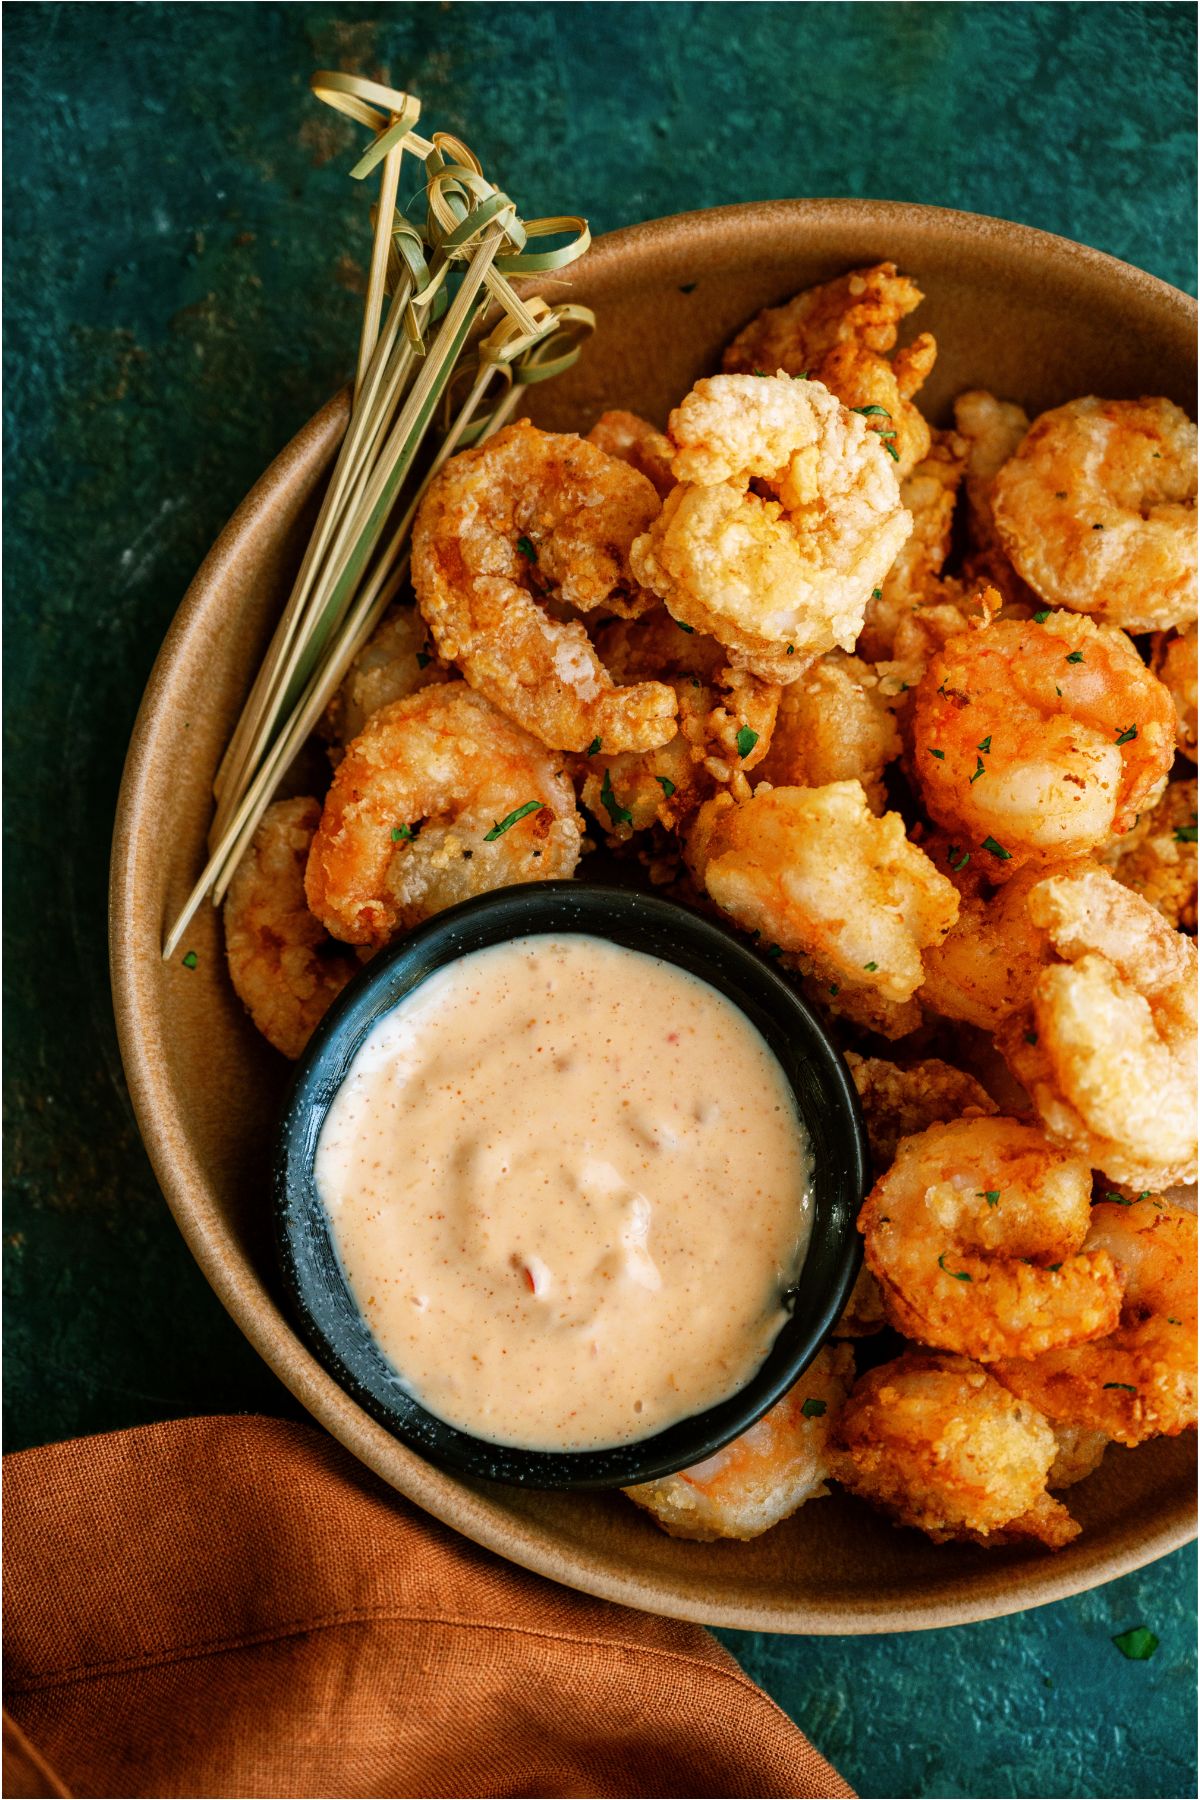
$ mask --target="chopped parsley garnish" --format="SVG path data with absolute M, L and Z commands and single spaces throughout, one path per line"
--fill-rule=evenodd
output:
M 990 734 L 977 745 L 977 750 L 984 753 L 990 753 L 991 749 L 991 736 Z
M 665 797 L 669 799 L 673 795 L 676 790 L 676 785 L 668 778 L 664 776 L 657 776 L 655 777 L 662 789 Z
M 1113 1636 L 1111 1640 L 1115 1647 L 1129 1660 L 1148 1660 L 1159 1646 L 1159 1638 L 1145 1626 L 1138 1626 L 1126 1632 Z
M 614 796 L 611 783 L 611 770 L 605 769 L 600 798 L 608 813 L 613 824 L 622 823 L 632 825 L 633 815 L 629 810 L 621 806 Z
M 1044 609 L 1036 612 L 1033 616 L 1035 622 L 1043 625 L 1050 615 L 1050 609 Z
M 542 809 L 544 803 L 539 800 L 531 800 L 513 811 L 502 820 L 494 823 L 493 828 L 485 835 L 484 842 L 491 842 L 500 837 L 519 821 L 532 813 Z
M 1056 1272 L 1060 1271 L 1063 1263 L 1059 1262 L 1058 1263 L 1047 1265 L 1047 1272 Z
M 1132 725 L 1118 733 L 1115 740 L 1116 745 L 1119 746 L 1136 739 L 1138 735 L 1138 731 L 1136 725 Z
M 412 842 L 416 834 L 408 824 L 402 824 L 391 829 L 390 836 L 393 844 L 401 840 Z
M 1011 860 L 1011 854 L 990 835 L 983 840 L 981 848 L 988 851 L 1002 860 Z
M 423 670 L 432 661 L 432 657 L 428 644 L 423 650 L 416 652 L 416 660 L 419 668 Z
M 827 1404 L 824 1400 L 808 1397 L 803 1402 L 801 1410 L 804 1417 L 809 1418 L 820 1418 L 827 1412 Z
M 932 756 L 940 760 L 944 760 L 944 751 L 936 748 L 931 748 L 930 753 Z
M 989 1206 L 996 1206 L 1000 1197 L 1000 1190 L 976 1190 L 976 1197 L 984 1197 Z
M 868 972 L 875 972 L 878 966 L 875 961 L 871 961 L 864 964 L 864 969 Z
M 890 412 L 881 405 L 871 404 L 861 407 L 852 408 L 851 410 L 865 417 L 876 416 L 882 416 L 890 419 Z
M 877 600 L 883 599 L 882 590 L 878 587 L 872 590 L 872 599 Z
M 970 852 L 962 849 L 958 846 L 950 846 L 948 852 L 949 867 L 955 872 L 960 871 L 970 860 Z
M 883 441 L 883 447 L 892 458 L 898 462 L 900 459 L 898 453 L 891 442 Z
M 945 1273 L 955 1280 L 969 1282 L 973 1279 L 968 1272 L 962 1271 L 951 1271 L 946 1269 L 944 1260 L 945 1252 L 938 1259 L 938 1266 Z
M 602 747 L 602 738 L 598 736 L 593 739 L 584 752 L 585 756 L 591 757 L 599 753 Z
M 537 563 L 537 551 L 531 540 L 526 536 L 520 536 L 517 541 L 517 550 L 531 563 Z
M 969 779 L 969 785 L 973 785 L 978 779 L 986 773 L 986 767 L 981 758 L 977 756 L 977 763 L 976 770 Z
M 744 725 L 737 732 L 736 743 L 739 757 L 745 759 L 750 753 L 758 742 L 759 734 L 748 726 Z
M 792 378 L 799 380 L 805 380 L 809 379 L 809 370 L 804 371 L 793 375 Z
M 834 983 L 829 985 L 829 992 L 831 996 L 837 996 L 840 991 L 840 984 Z
M 1067 654 L 1066 661 L 1071 664 L 1082 664 L 1084 661 L 1084 654 L 1077 650 Z
M 782 955 L 782 947 L 778 944 L 772 944 L 766 947 L 766 955 L 774 960 Z
M 1036 1046 L 1038 1042 L 1038 1035 L 1036 1031 L 1026 1031 L 1024 1034 L 1024 1041 L 1031 1046 Z
M 1151 1190 L 1144 1190 L 1138 1194 L 1137 1198 L 1139 1202 L 1151 1198 Z
M 1105 1193 L 1105 1198 L 1106 1202 L 1126 1206 L 1132 1205 L 1133 1201 L 1115 1192 L 1110 1191 Z
M 673 619 L 673 621 L 681 631 L 689 635 L 694 634 L 694 628 L 677 619 Z
M 786 649 L 786 654 L 790 656 L 795 654 L 795 649 L 794 645 L 789 644 Z
M 1185 843 L 1197 843 L 1197 823 L 1177 827 L 1174 833 L 1175 841 Z
M 198 954 L 193 950 L 188 950 L 181 960 L 184 967 L 190 970 L 195 969 L 198 965 Z
M 1130 1384 L 1118 1382 L 1112 1382 L 1103 1384 L 1104 1391 L 1117 1390 L 1133 1393 L 1137 1392 L 1136 1387 Z

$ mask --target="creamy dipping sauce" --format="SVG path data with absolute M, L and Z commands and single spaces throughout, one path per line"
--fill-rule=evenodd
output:
M 812 1219 L 809 1142 L 783 1069 L 752 1022 L 717 990 L 672 964 L 587 935 L 534 935 L 472 953 L 432 975 L 369 1032 L 330 1108 L 319 1138 L 314 1173 L 354 1299 L 406 1389 L 443 1421 L 498 1444 L 557 1451 L 607 1448 L 648 1436 L 733 1394 L 759 1369 L 787 1315 L 781 1299 L 802 1264 Z

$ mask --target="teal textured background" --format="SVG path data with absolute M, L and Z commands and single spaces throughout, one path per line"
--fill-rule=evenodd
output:
M 105 953 L 105 881 L 112 816 L 125 745 L 148 669 L 182 592 L 221 523 L 274 453 L 344 378 L 353 357 L 365 245 L 362 195 L 344 175 L 357 134 L 307 97 L 314 66 L 385 72 L 422 95 L 428 120 L 464 134 L 529 215 L 578 209 L 600 230 L 672 211 L 758 197 L 849 194 L 924 201 L 1004 215 L 1093 244 L 1194 291 L 1194 9 L 1189 5 L 398 5 L 143 5 L 9 5 L 5 13 L 7 263 L 5 597 L 7 1140 L 5 1235 L 6 1448 L 205 1410 L 296 1411 L 213 1299 L 173 1227 L 142 1152 L 122 1082 L 110 1012 Z M 1194 1555 L 1188 1551 L 1088 1596 L 1006 1620 L 934 1634 L 823 1641 L 722 1633 L 733 1651 L 865 1795 L 1159 1795 L 1194 1793 Z M 1109 1637 L 1144 1622 L 1163 1640 L 1152 1662 L 1125 1663 Z

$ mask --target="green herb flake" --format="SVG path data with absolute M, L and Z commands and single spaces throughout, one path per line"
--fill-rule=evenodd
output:
M 1138 1194 L 1137 1199 L 1140 1202 L 1151 1198 L 1152 1190 L 1144 1190 Z
M 976 1190 L 976 1197 L 984 1197 L 989 1206 L 994 1206 L 998 1203 L 1000 1196 L 1000 1190 Z
M 494 823 L 493 828 L 485 835 L 484 842 L 490 842 L 496 840 L 522 819 L 530 814 L 542 809 L 544 803 L 539 800 L 531 800 L 513 811 L 502 820 Z
M 1035 612 L 1033 616 L 1033 621 L 1035 625 L 1044 625 L 1050 616 L 1050 608 L 1046 606 L 1039 612 Z
M 793 375 L 792 378 L 798 380 L 809 380 L 809 370 L 804 371 Z
M 789 644 L 786 649 L 786 654 L 790 656 L 795 654 L 795 649 L 794 645 Z
M 759 740 L 759 734 L 746 725 L 742 725 L 737 732 L 736 742 L 738 754 L 741 759 L 745 759 L 751 752 Z
M 1104 1391 L 1113 1390 L 1125 1391 L 1136 1394 L 1137 1390 L 1134 1385 L 1118 1382 L 1112 1382 L 1103 1384 Z
M 1174 833 L 1175 841 L 1183 843 L 1197 843 L 1197 823 L 1177 827 Z
M 190 970 L 194 970 L 198 965 L 198 954 L 193 950 L 188 950 L 181 960 L 184 967 Z
M 402 824 L 391 829 L 390 836 L 392 842 L 407 841 L 411 842 L 414 838 L 414 834 L 409 824 Z
M 977 750 L 984 753 L 990 753 L 991 749 L 991 736 L 990 734 L 977 745 Z
M 938 1259 L 938 1266 L 945 1273 L 955 1280 L 969 1282 L 973 1279 L 968 1272 L 962 1271 L 951 1271 L 945 1268 L 944 1252 Z
M 1038 1042 L 1038 1033 L 1035 1031 L 1026 1031 L 1024 1034 L 1024 1041 L 1031 1046 L 1036 1046 Z
M 1063 1266 L 1061 1262 L 1060 1262 L 1046 1266 L 1048 1272 L 1059 1272 Z
M 757 367 L 752 370 L 752 373 L 755 377 L 766 378 L 766 371 Z
M 1119 732 L 1115 739 L 1116 746 L 1119 746 L 1136 739 L 1138 735 L 1138 730 L 1135 724 Z
M 1084 654 L 1080 651 L 1076 650 L 1067 655 L 1066 660 L 1069 664 L 1082 664 L 1084 661 Z
M 677 619 L 672 620 L 680 630 L 689 635 L 694 634 L 694 628 L 687 624 Z
M 864 964 L 864 969 L 868 972 L 876 972 L 878 966 L 875 961 L 871 961 Z
M 621 806 L 614 796 L 611 783 L 611 771 L 606 768 L 602 783 L 600 799 L 607 811 L 613 824 L 622 823 L 632 825 L 633 815 L 629 810 Z
M 1113 1636 L 1111 1641 L 1124 1657 L 1130 1660 L 1141 1661 L 1151 1658 L 1159 1646 L 1159 1638 L 1145 1626 L 1138 1626 L 1126 1632 Z
M 949 866 L 954 872 L 958 872 L 970 862 L 970 852 L 963 849 L 959 846 L 949 846 L 948 857 Z
M 973 785 L 978 779 L 986 773 L 986 767 L 981 758 L 977 756 L 977 763 L 976 770 L 969 779 L 969 785 Z
M 840 992 L 840 984 L 834 983 L 829 985 L 829 992 L 831 996 L 837 996 Z
M 602 737 L 596 736 L 587 747 L 584 753 L 586 757 L 591 757 L 599 753 L 602 748 Z
M 873 588 L 871 598 L 874 600 L 881 600 L 883 596 L 882 589 L 878 587 L 874 589 Z
M 898 452 L 891 443 L 885 441 L 882 446 L 892 458 L 894 460 L 898 462 L 900 460 Z
M 782 947 L 778 944 L 772 944 L 766 947 L 765 954 L 770 958 L 775 959 L 782 956 Z
M 988 851 L 995 856 L 1004 861 L 1011 860 L 1011 854 L 990 835 L 982 841 L 981 848 Z
M 931 748 L 929 753 L 938 760 L 944 760 L 945 751 L 935 748 Z
M 1115 1192 L 1110 1191 L 1105 1193 L 1104 1199 L 1108 1203 L 1116 1204 L 1124 1206 L 1129 1206 L 1133 1204 L 1131 1200 Z
M 827 1404 L 824 1400 L 808 1397 L 803 1402 L 801 1410 L 804 1418 L 820 1418 L 827 1412 Z
M 668 778 L 664 776 L 656 776 L 655 778 L 662 788 L 665 798 L 670 798 L 676 790 L 676 785 Z
M 416 659 L 419 669 L 425 669 L 433 659 L 428 644 L 423 650 L 416 652 Z
M 865 406 L 850 409 L 864 417 L 880 416 L 891 419 L 890 411 L 879 404 L 870 404 Z
M 520 536 L 517 541 L 517 548 L 520 554 L 532 564 L 536 564 L 538 558 L 536 549 L 531 540 L 526 536 Z

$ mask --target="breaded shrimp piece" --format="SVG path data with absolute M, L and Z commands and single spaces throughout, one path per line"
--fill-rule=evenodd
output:
M 954 407 L 956 431 L 967 446 L 966 482 L 968 550 L 963 573 L 968 582 L 983 580 L 997 587 L 1006 604 L 1030 602 L 1037 606 L 1037 597 L 1015 571 L 996 529 L 991 500 L 993 483 L 1002 466 L 1012 457 L 1030 427 L 1028 415 L 1016 404 L 1001 401 L 985 390 L 972 390 L 959 395 Z
M 314 798 L 302 797 L 276 802 L 267 809 L 230 883 L 223 914 L 227 959 L 232 983 L 257 1028 L 280 1053 L 293 1060 L 301 1055 L 318 1023 L 360 966 L 355 956 L 333 940 L 307 906 L 303 877 L 310 846 L 321 816 L 321 803 Z
M 1031 1537 L 1056 1550 L 1072 1540 L 1080 1530 L 1063 1505 L 1046 1494 L 1046 1481 L 1056 1455 L 1055 1435 L 1039 1411 L 1017 1400 L 978 1364 L 957 1356 L 910 1352 L 859 1379 L 843 1411 L 834 1435 L 836 1479 L 901 1525 L 916 1527 L 936 1542 L 963 1540 L 993 1545 Z
M 469 684 L 549 747 L 581 752 L 599 734 L 613 751 L 652 749 L 669 740 L 674 730 L 674 694 L 660 681 L 616 690 L 579 619 L 555 619 L 541 602 L 546 598 L 578 610 L 634 615 L 654 603 L 630 574 L 630 546 L 658 514 L 660 500 L 651 483 L 636 470 L 576 437 L 545 433 L 522 421 L 502 429 L 481 446 L 451 458 L 434 478 L 421 504 L 413 530 L 412 577 L 418 603 L 442 658 L 457 663 Z
M 1090 395 L 1041 414 L 992 482 L 991 503 L 997 532 L 1018 572 L 1049 605 L 1073 609 L 1132 631 L 1160 630 L 1194 621 L 1197 613 L 1197 428 L 1179 407 L 1164 398 L 1109 401 Z
M 1156 634 L 1153 639 L 1151 667 L 1171 695 L 1177 714 L 1177 748 L 1195 764 L 1197 760 L 1197 692 L 1198 688 L 1197 627 L 1194 622 L 1183 630 Z
M 848 1052 L 844 1055 L 860 1098 L 876 1177 L 883 1176 L 893 1163 L 901 1140 L 919 1134 L 935 1124 L 994 1115 L 998 1107 L 980 1083 L 972 1076 L 939 1059 L 930 1057 L 902 1066 L 887 1060 Z
M 1031 919 L 1028 907 L 1029 894 L 1048 875 L 1083 868 L 1086 862 L 1073 861 L 1026 868 L 998 887 L 989 880 L 978 856 L 940 832 L 921 840 L 927 855 L 955 884 L 960 894 L 959 914 L 950 933 L 923 953 L 925 977 L 921 990 L 922 1005 L 930 1011 L 994 1033 L 1004 1019 L 1029 1005 L 1036 977 L 1055 959 L 1046 932 Z
M 320 725 L 321 735 L 343 747 L 361 732 L 369 717 L 384 705 L 427 687 L 448 681 L 453 673 L 438 658 L 423 618 L 414 606 L 396 606 L 390 609 L 352 664 L 326 710 Z
M 1104 1252 L 1080 1253 L 1090 1222 L 1092 1177 L 1088 1163 L 1055 1150 L 1037 1128 L 1002 1117 L 980 1117 L 936 1125 L 900 1143 L 894 1163 L 869 1194 L 858 1217 L 868 1265 L 880 1283 L 888 1321 L 915 1342 L 988 1362 L 1007 1356 L 1035 1356 L 1048 1349 L 1104 1335 L 1116 1326 L 1122 1287 L 1110 1259 Z
M 956 598 L 956 585 L 940 579 L 949 551 L 957 496 L 966 468 L 967 442 L 953 432 L 935 432 L 928 455 L 900 482 L 901 503 L 912 515 L 913 529 L 875 595 L 869 600 L 857 647 L 859 655 L 877 663 L 894 655 L 897 627 L 920 606 L 944 598 Z
M 1094 1208 L 1086 1247 L 1110 1256 L 1122 1275 L 1125 1295 L 1118 1328 L 1101 1340 L 1048 1353 L 1032 1360 L 1005 1360 L 995 1365 L 995 1375 L 1010 1391 L 1039 1408 L 1055 1424 L 1103 1434 L 1129 1447 L 1160 1435 L 1174 1436 L 1197 1425 L 1196 1284 L 1197 1222 L 1195 1214 L 1155 1198 L 1128 1205 L 1102 1203 Z
M 1085 1479 L 1099 1467 L 1107 1447 L 1111 1440 L 1105 1432 L 1061 1423 L 1048 1419 L 1056 1439 L 1057 1452 L 1047 1478 L 1047 1487 L 1052 1491 L 1058 1491 L 1077 1484 Z
M 882 772 L 900 753 L 902 740 L 894 716 L 899 697 L 869 664 L 836 649 L 814 663 L 798 681 L 783 688 L 768 752 L 759 765 L 759 776 L 776 786 L 819 787 L 850 778 L 861 783 L 873 813 L 883 813 L 887 804 Z
M 764 941 L 801 956 L 822 980 L 853 987 L 891 1004 L 909 1001 L 923 978 L 921 950 L 947 933 L 956 917 L 959 896 L 918 847 L 908 841 L 899 814 L 872 815 L 860 783 L 842 780 L 817 789 L 760 787 L 752 799 L 738 806 L 726 795 L 717 795 L 699 811 L 688 838 L 688 864 L 715 903 L 745 929 L 760 933 Z
M 923 332 L 909 345 L 895 352 L 899 325 L 920 303 L 924 295 L 911 279 L 899 275 L 893 262 L 858 269 L 801 293 L 781 307 L 765 309 L 740 332 L 724 353 L 723 368 L 731 373 L 782 370 L 792 377 L 806 376 L 822 381 L 847 407 L 882 409 L 869 415 L 890 437 L 900 473 L 907 474 L 929 451 L 930 432 L 912 400 L 927 378 L 936 359 L 936 340 Z
M 1025 1087 L 1049 1137 L 1118 1182 L 1158 1191 L 1196 1178 L 1196 943 L 1173 930 L 1149 903 L 1095 867 L 1046 879 L 1031 890 L 1027 903 L 1032 922 L 1046 932 L 1059 959 L 1036 976 L 1030 1006 L 1002 1023 L 996 1041 L 1014 1075 Z
M 603 413 L 587 434 L 587 440 L 608 455 L 629 464 L 650 480 L 661 497 L 665 497 L 674 485 L 671 463 L 674 449 L 666 435 L 635 414 L 620 409 Z
M 337 769 L 309 855 L 305 884 L 310 907 L 325 927 L 344 942 L 380 946 L 397 933 L 470 896 L 508 885 L 572 876 L 581 851 L 582 833 L 571 783 L 556 757 L 461 681 L 394 701 L 374 714 Z
M 1045 612 L 1028 621 L 995 619 L 982 628 L 953 636 L 931 659 L 915 690 L 911 715 L 914 767 L 928 814 L 983 860 L 992 878 L 1005 879 L 1022 867 L 1085 854 L 1113 833 L 1129 829 L 1143 805 L 1164 783 L 1173 756 L 1174 716 L 1169 694 L 1144 665 L 1125 633 L 1073 614 Z
M 854 1380 L 853 1353 L 847 1345 L 825 1345 L 787 1395 L 744 1434 L 700 1464 L 669 1477 L 625 1489 L 627 1495 L 650 1513 L 670 1536 L 705 1542 L 721 1539 L 751 1540 L 791 1515 L 809 1500 L 828 1494 L 828 1437 Z
M 631 563 L 635 579 L 660 597 L 673 617 L 726 645 L 731 661 L 771 682 L 797 680 L 810 660 L 839 645 L 851 650 L 873 588 L 880 583 L 912 528 L 892 465 L 877 437 L 818 382 L 723 374 L 699 381 L 669 418 L 677 484 L 651 526 L 632 546 Z
M 1097 858 L 1120 882 L 1150 903 L 1172 926 L 1194 933 L 1197 925 L 1197 782 L 1193 779 L 1171 782 L 1156 805 L 1141 815 L 1131 831 L 1098 848 Z

